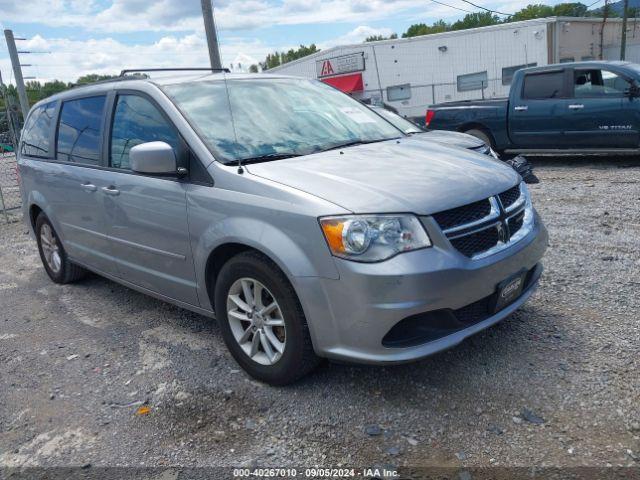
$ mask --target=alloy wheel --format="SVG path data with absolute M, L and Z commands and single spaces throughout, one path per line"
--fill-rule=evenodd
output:
M 54 273 L 58 273 L 61 269 L 62 265 L 62 261 L 59 243 L 57 238 L 50 225 L 46 223 L 42 225 L 40 232 L 40 239 L 44 258 L 48 266 Z
M 271 292 L 260 282 L 252 278 L 245 277 L 235 281 L 229 290 L 227 298 L 227 314 L 229 326 L 236 341 L 246 355 L 256 362 L 263 365 L 273 365 L 279 360 L 285 350 L 286 340 L 285 322 L 280 306 Z

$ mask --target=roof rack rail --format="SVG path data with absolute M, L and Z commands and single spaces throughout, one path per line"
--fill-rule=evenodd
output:
M 230 73 L 230 69 L 226 68 L 197 67 L 192 68 L 188 67 L 181 67 L 179 68 L 153 68 L 131 69 L 125 69 L 120 72 L 120 77 L 133 73 L 155 72 L 172 71 L 202 71 L 221 72 Z

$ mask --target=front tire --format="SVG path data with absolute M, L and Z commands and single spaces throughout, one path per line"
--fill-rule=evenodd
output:
M 215 310 L 224 340 L 233 357 L 248 374 L 259 380 L 272 385 L 285 385 L 295 381 L 312 371 L 321 362 L 314 352 L 304 313 L 296 294 L 284 273 L 268 258 L 257 252 L 244 252 L 230 259 L 220 270 L 215 287 Z
M 47 216 L 41 212 L 36 219 L 35 228 L 35 233 L 41 259 L 46 272 L 53 282 L 60 284 L 66 284 L 80 279 L 86 274 L 86 270 L 70 261 L 56 232 Z

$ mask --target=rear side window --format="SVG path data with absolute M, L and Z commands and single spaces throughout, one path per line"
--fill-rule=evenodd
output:
M 67 101 L 63 102 L 60 117 L 57 139 L 57 160 L 84 164 L 95 165 L 100 164 L 100 151 L 101 129 L 106 96 L 96 96 Z
M 56 102 L 54 101 L 35 108 L 29 117 L 23 129 L 22 135 L 21 154 L 34 157 L 46 158 L 50 156 L 50 140 L 51 129 L 55 125 L 54 117 L 56 106 Z
M 559 71 L 557 72 L 550 72 L 546 73 L 525 75 L 524 79 L 523 98 L 528 99 L 549 99 L 562 97 L 564 85 L 564 71 Z
M 111 133 L 110 166 L 116 168 L 129 169 L 129 153 L 131 148 L 142 143 L 156 141 L 164 141 L 173 147 L 174 151 L 178 152 L 180 142 L 178 135 L 170 124 L 155 106 L 147 99 L 138 95 L 123 94 L 118 96 L 117 102 L 113 118 L 113 124 Z

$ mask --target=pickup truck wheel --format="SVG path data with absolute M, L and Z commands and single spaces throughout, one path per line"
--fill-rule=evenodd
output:
M 268 258 L 257 252 L 244 252 L 230 259 L 221 269 L 215 284 L 215 310 L 223 338 L 233 357 L 244 370 L 256 379 L 272 385 L 284 385 L 294 382 L 314 369 L 321 362 L 314 352 L 305 317 L 296 293 L 284 273 Z
M 59 238 L 50 221 L 44 213 L 40 213 L 36 219 L 35 230 L 39 253 L 46 272 L 53 282 L 61 284 L 69 283 L 80 279 L 87 273 L 86 270 L 70 261 Z
M 490 134 L 482 130 L 478 129 L 471 129 L 464 132 L 465 133 L 473 136 L 479 139 L 489 146 L 495 150 L 495 146 Z

